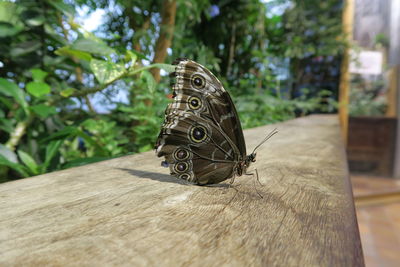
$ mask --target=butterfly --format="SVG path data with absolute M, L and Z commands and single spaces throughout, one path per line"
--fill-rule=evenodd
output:
M 176 83 L 172 84 L 173 94 L 173 102 L 169 103 L 165 111 L 165 119 L 155 146 L 157 157 L 166 157 L 161 165 L 170 168 L 171 175 L 195 184 L 202 185 L 219 183 L 230 178 L 244 174 L 252 162 L 256 162 L 256 155 L 255 150 L 260 146 L 258 145 L 251 154 L 246 155 L 246 146 L 240 121 L 232 99 L 221 83 L 207 68 L 192 60 L 182 58 L 177 60 L 172 64 L 176 65 L 175 71 L 170 76 L 175 77 Z

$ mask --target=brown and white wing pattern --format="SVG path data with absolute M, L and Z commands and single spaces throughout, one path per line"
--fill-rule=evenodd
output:
M 234 175 L 235 167 L 246 155 L 244 139 L 239 119 L 231 98 L 214 75 L 204 67 L 193 61 L 184 59 L 177 61 L 176 71 L 172 74 L 176 77 L 176 82 L 173 86 L 174 94 L 174 101 L 169 104 L 165 112 L 165 120 L 155 146 L 158 157 L 164 156 L 171 170 L 171 174 L 188 181 L 198 184 L 206 184 L 217 183 L 230 178 Z

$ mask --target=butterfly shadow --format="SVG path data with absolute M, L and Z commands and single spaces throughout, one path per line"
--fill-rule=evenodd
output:
M 184 181 L 185 180 L 176 179 L 176 178 L 169 175 L 164 174 L 156 172 L 154 172 L 139 170 L 123 168 L 115 168 L 124 171 L 128 173 L 133 176 L 140 178 L 145 178 L 157 181 L 169 183 L 174 183 L 179 184 L 186 185 L 189 184 Z
M 183 180 L 181 179 L 178 179 L 170 175 L 168 175 L 156 172 L 152 172 L 140 170 L 131 169 L 123 168 L 115 168 L 124 171 L 128 173 L 133 176 L 140 178 L 145 178 L 157 181 L 169 183 L 174 183 L 184 185 L 194 185 Z M 220 183 L 222 184 L 216 184 L 204 185 L 205 187 L 214 188 L 228 188 L 232 185 L 224 183 Z

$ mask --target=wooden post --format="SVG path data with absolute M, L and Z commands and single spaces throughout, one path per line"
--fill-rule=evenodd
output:
M 390 69 L 389 74 L 389 84 L 388 91 L 386 95 L 387 99 L 387 105 L 386 116 L 389 117 L 396 117 L 397 115 L 397 98 L 398 78 L 399 66 L 395 66 Z
M 343 12 L 343 31 L 347 39 L 348 45 L 343 55 L 341 67 L 341 73 L 339 89 L 339 117 L 341 128 L 342 135 L 344 143 L 347 144 L 348 126 L 348 107 L 349 101 L 350 79 L 349 65 L 350 59 L 350 44 L 352 40 L 354 13 L 354 0 L 346 0 L 345 6 Z
M 390 66 L 396 66 L 396 70 L 394 70 L 397 79 L 397 92 L 400 92 L 400 34 L 399 30 L 400 24 L 400 0 L 392 0 L 391 3 L 390 26 L 390 39 L 389 62 Z M 397 126 L 397 135 L 395 149 L 394 176 L 394 177 L 400 179 L 400 124 L 398 121 Z M 400 93 L 397 93 L 397 111 L 394 113 L 397 114 L 397 118 L 400 118 Z

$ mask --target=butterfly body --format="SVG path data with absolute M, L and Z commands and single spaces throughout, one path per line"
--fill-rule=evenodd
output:
M 176 71 L 172 74 L 176 79 L 176 83 L 172 86 L 173 90 L 174 101 L 169 104 L 165 112 L 165 120 L 155 146 L 157 155 L 165 157 L 164 165 L 169 165 L 172 175 L 196 184 L 212 184 L 221 182 L 234 176 L 239 176 L 245 173 L 251 162 L 255 161 L 255 153 L 247 155 L 242 129 L 235 107 L 229 95 L 220 82 L 211 72 L 201 65 L 188 59 L 177 59 L 176 64 Z

